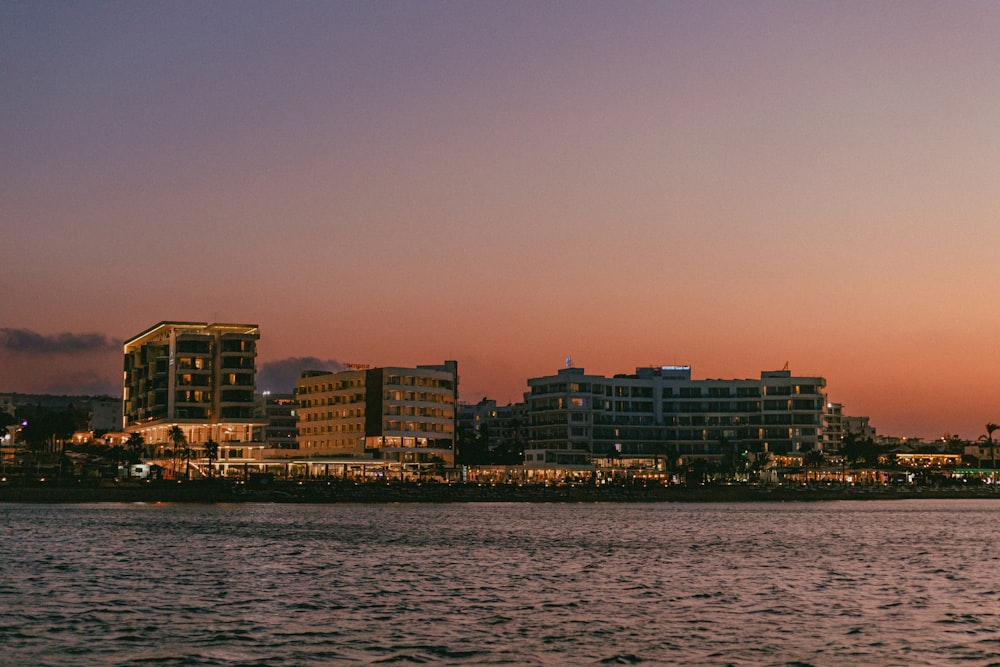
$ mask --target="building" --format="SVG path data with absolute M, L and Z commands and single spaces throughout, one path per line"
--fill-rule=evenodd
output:
M 289 451 L 298 449 L 297 434 L 298 402 L 293 394 L 272 394 L 265 391 L 263 395 L 258 396 L 258 414 L 264 418 L 266 422 L 258 439 L 263 441 L 269 450 Z
M 90 418 L 87 426 L 91 431 L 102 432 L 121 430 L 122 425 L 122 403 L 121 399 L 105 397 L 98 397 L 90 400 Z
M 219 444 L 219 463 L 242 463 L 259 459 L 264 444 L 254 441 L 254 429 L 264 425 L 266 421 L 255 416 L 255 370 L 256 344 L 260 335 L 257 325 L 163 321 L 124 342 L 123 424 L 126 433 L 140 433 L 151 450 L 171 446 L 170 431 L 176 425 L 184 434 L 189 446 L 196 448 L 210 440 Z
M 845 415 L 843 419 L 844 429 L 844 435 L 850 435 L 861 440 L 874 440 L 876 436 L 876 429 L 871 426 L 869 417 L 865 416 L 854 417 Z
M 827 402 L 823 415 L 823 445 L 822 449 L 826 451 L 839 451 L 845 434 L 845 429 L 843 407 L 842 403 Z
M 744 451 L 763 451 L 782 454 L 821 448 L 825 380 L 821 377 L 797 377 L 787 370 L 763 372 L 760 378 L 740 380 L 692 379 L 690 366 L 666 366 L 636 369 L 635 374 L 610 377 L 586 374 L 582 368 L 566 368 L 551 376 L 528 379 L 529 390 L 525 395 L 530 423 L 529 442 L 524 465 L 534 467 L 587 465 L 603 461 L 613 465 L 657 465 L 660 460 L 721 456 Z
M 296 393 L 299 402 L 298 445 L 300 455 L 307 457 L 333 456 L 340 457 L 363 457 L 407 463 L 436 462 L 452 465 L 454 460 L 458 382 L 457 361 L 446 361 L 442 365 L 372 368 L 362 367 L 338 372 L 305 371 L 298 380 Z
M 527 426 L 528 422 L 525 403 L 508 404 L 500 407 L 495 400 L 484 398 L 475 404 L 459 403 L 459 430 L 458 447 L 468 455 L 464 459 L 479 458 L 486 462 L 495 463 L 516 464 L 522 462 L 524 449 L 527 439 Z

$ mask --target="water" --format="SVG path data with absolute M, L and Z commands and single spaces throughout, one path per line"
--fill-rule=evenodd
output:
M 688 504 L 216 505 L 0 505 L 0 665 L 303 665 L 400 663 L 554 665 L 646 664 L 763 665 L 1000 665 L 1000 500 L 967 501 L 883 501 L 709 505 Z

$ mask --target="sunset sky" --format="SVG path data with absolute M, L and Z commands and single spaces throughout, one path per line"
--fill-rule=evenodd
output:
M 1000 421 L 1000 2 L 723 2 L 0 2 L 0 392 L 120 392 L 121 342 L 163 319 L 260 324 L 259 366 L 293 358 L 405 366 L 458 359 L 463 400 L 518 401 L 529 377 L 556 373 L 567 356 L 590 373 L 614 374 L 649 365 L 690 363 L 695 378 L 750 378 L 788 364 L 794 374 L 825 376 L 829 397 L 888 435 L 978 438 L 986 421 Z

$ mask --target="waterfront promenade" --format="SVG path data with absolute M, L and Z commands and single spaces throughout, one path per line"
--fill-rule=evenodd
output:
M 153 482 L 95 486 L 69 485 L 0 485 L 0 502 L 63 503 L 119 502 L 166 503 L 443 503 L 488 502 L 799 502 L 846 500 L 936 498 L 1000 498 L 1000 494 L 988 487 L 845 486 L 841 485 L 816 486 L 710 485 L 697 486 L 624 484 L 618 485 L 551 485 L 481 484 L 311 482 L 277 481 L 260 488 L 224 480 L 206 480 L 187 482 Z

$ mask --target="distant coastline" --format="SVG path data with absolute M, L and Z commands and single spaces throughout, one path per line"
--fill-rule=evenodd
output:
M 267 488 L 251 488 L 226 481 L 178 482 L 109 485 L 105 486 L 0 485 L 0 503 L 419 503 L 522 502 L 671 502 L 687 503 L 724 502 L 806 502 L 852 500 L 931 499 L 1000 499 L 1000 493 L 986 487 L 945 487 L 941 488 L 866 486 L 795 486 L 711 485 L 691 487 L 626 485 L 597 487 L 580 485 L 574 486 L 514 485 L 374 483 L 277 482 Z

